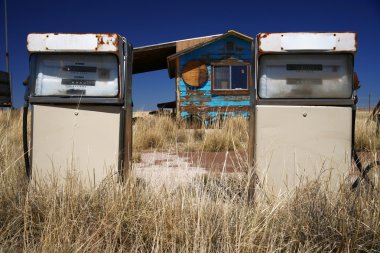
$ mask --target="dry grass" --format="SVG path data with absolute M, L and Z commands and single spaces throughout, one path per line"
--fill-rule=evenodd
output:
M 376 122 L 373 120 L 369 118 L 369 113 L 364 111 L 359 111 L 357 114 L 356 122 L 355 141 L 355 146 L 357 150 L 370 151 L 375 150 L 379 150 L 380 148 L 380 136 L 376 134 Z
M 135 152 L 152 149 L 168 151 L 172 151 L 173 147 L 177 150 L 182 151 L 212 151 L 214 152 L 230 150 L 238 150 L 246 147 L 248 138 L 248 122 L 242 117 L 230 118 L 223 122 L 218 122 L 206 128 L 204 126 L 199 129 L 188 129 L 185 122 L 178 122 L 167 116 L 160 116 L 154 117 L 148 117 L 138 118 L 133 128 L 133 145 Z
M 138 151 L 155 148 L 161 148 L 168 147 L 175 139 L 178 129 L 175 123 L 171 118 L 163 116 L 159 117 L 149 116 L 150 117 L 138 118 L 133 127 L 133 148 Z
M 380 195 L 378 191 L 371 191 L 364 188 L 354 192 L 344 187 L 339 193 L 332 194 L 317 183 L 312 183 L 281 198 L 250 204 L 247 196 L 250 183 L 250 170 L 241 175 L 213 174 L 200 177 L 190 185 L 184 185 L 169 193 L 165 188 L 154 192 L 144 182 L 131 176 L 123 186 L 115 182 L 110 182 L 102 188 L 92 191 L 85 191 L 77 181 L 69 181 L 63 191 L 54 185 L 28 185 L 23 176 L 24 169 L 22 161 L 21 128 L 21 113 L 5 111 L 0 113 L 0 207 L 0 252 L 202 252 L 374 252 L 380 251 Z M 171 145 L 178 145 L 190 142 L 198 144 L 197 148 L 204 148 L 211 132 L 184 131 L 167 119 L 151 119 L 134 125 L 136 145 L 140 150 L 155 148 L 167 148 Z M 241 129 L 245 123 L 235 123 L 239 126 L 228 125 L 221 129 L 227 133 L 227 138 L 235 138 L 244 149 L 246 138 L 246 129 Z M 146 131 L 159 132 L 159 136 L 151 137 Z M 143 133 L 154 141 L 143 141 Z M 216 144 L 219 140 L 208 140 Z M 177 144 L 179 138 L 182 142 Z

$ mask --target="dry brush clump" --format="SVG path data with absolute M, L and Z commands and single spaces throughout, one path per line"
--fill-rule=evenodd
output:
M 209 130 L 206 134 L 204 142 L 203 151 L 209 151 L 220 152 L 233 150 L 237 151 L 243 148 L 243 149 L 247 147 L 248 135 L 248 120 L 243 117 L 239 116 L 237 117 L 231 117 L 225 118 L 222 122 L 218 122 L 215 126 L 211 125 Z
M 356 118 L 355 141 L 355 146 L 357 150 L 362 151 L 371 151 L 380 149 L 380 137 L 379 132 L 378 134 L 376 130 L 377 126 L 377 122 L 373 119 L 370 118 L 370 114 L 368 112 L 360 111 L 357 114 Z
M 203 125 L 194 129 L 188 128 L 188 122 L 182 121 L 178 121 L 168 116 L 145 117 L 138 118 L 133 127 L 133 140 L 134 150 L 140 151 L 153 149 L 157 150 L 172 151 L 174 146 L 176 150 L 185 151 L 203 151 L 220 152 L 228 150 L 239 150 L 247 147 L 248 135 L 248 123 L 246 118 L 242 117 L 229 117 L 222 121 L 214 122 L 207 126 Z
M 173 142 L 175 138 L 177 130 L 178 129 L 174 121 L 170 117 L 166 116 L 159 116 L 155 117 L 153 116 L 150 116 L 137 119 L 133 126 L 133 149 L 139 151 L 149 149 L 165 148 Z
M 380 250 L 380 192 L 366 187 L 363 183 L 355 192 L 345 185 L 337 192 L 332 192 L 317 182 L 312 182 L 278 198 L 265 199 L 252 203 L 248 193 L 253 179 L 252 168 L 236 168 L 241 174 L 211 173 L 198 177 L 190 184 L 182 185 L 171 191 L 165 188 L 153 189 L 148 184 L 132 175 L 123 184 L 110 180 L 97 189 L 87 190 L 75 178 L 71 178 L 63 188 L 54 184 L 44 185 L 28 184 L 23 173 L 21 131 L 21 113 L 8 111 L 0 113 L 0 129 L 7 132 L 0 135 L 1 150 L 0 155 L 0 252 L 199 252 L 362 252 L 376 252 Z M 189 132 L 189 138 L 199 138 L 198 142 L 204 142 L 208 132 L 194 134 Z M 168 140 L 175 142 L 176 136 L 168 136 Z M 146 130 L 153 129 L 157 126 L 151 125 Z M 172 132 L 179 131 L 179 127 Z

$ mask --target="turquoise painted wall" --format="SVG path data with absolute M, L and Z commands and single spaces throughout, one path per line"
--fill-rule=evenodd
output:
M 201 60 L 206 64 L 208 71 L 208 79 L 200 88 L 194 88 L 186 84 L 180 75 L 178 86 L 179 85 L 180 116 L 185 119 L 191 115 L 195 115 L 204 119 L 206 124 L 216 119 L 216 115 L 230 116 L 241 115 L 248 117 L 250 113 L 246 110 L 242 110 L 231 112 L 223 112 L 223 108 L 233 107 L 246 109 L 249 105 L 249 95 L 220 95 L 212 94 L 211 85 L 211 63 L 214 63 L 231 58 L 250 63 L 252 55 L 251 50 L 251 42 L 230 34 L 229 36 L 183 55 L 179 57 L 180 73 L 182 73 L 183 66 L 188 62 L 192 60 Z M 201 109 L 207 108 L 214 108 L 218 111 L 205 112 Z M 228 50 L 227 43 L 233 43 L 233 50 Z

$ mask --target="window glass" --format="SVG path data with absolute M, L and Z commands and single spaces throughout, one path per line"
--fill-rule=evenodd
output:
M 264 98 L 350 98 L 352 94 L 352 78 L 353 74 L 352 59 L 352 55 L 262 55 L 259 60 L 259 80 L 258 89 L 259 97 Z
M 118 78 L 118 64 L 117 57 L 113 55 L 74 55 L 50 54 L 48 55 L 33 55 L 35 58 L 35 74 L 36 72 L 35 93 L 36 96 L 71 96 L 76 97 L 82 96 L 105 97 L 113 97 L 117 96 L 119 91 Z
M 214 89 L 229 89 L 230 87 L 230 71 L 229 66 L 214 66 Z
M 245 66 L 231 66 L 231 71 L 232 89 L 247 89 L 247 84 L 248 80 L 247 69 L 248 68 L 245 64 Z
M 214 71 L 213 84 L 213 90 L 226 90 L 243 89 L 247 89 L 248 85 L 248 65 L 227 65 L 221 66 L 217 65 L 213 67 Z

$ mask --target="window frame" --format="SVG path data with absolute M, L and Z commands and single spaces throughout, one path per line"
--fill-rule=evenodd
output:
M 248 62 L 231 59 L 223 61 L 211 63 L 211 93 L 215 95 L 249 95 L 250 93 L 251 81 L 251 64 Z M 214 67 L 216 66 L 223 66 L 227 67 L 228 66 L 230 70 L 230 85 L 231 83 L 231 66 L 246 66 L 247 68 L 247 89 L 215 89 L 215 83 L 214 76 L 215 78 Z

